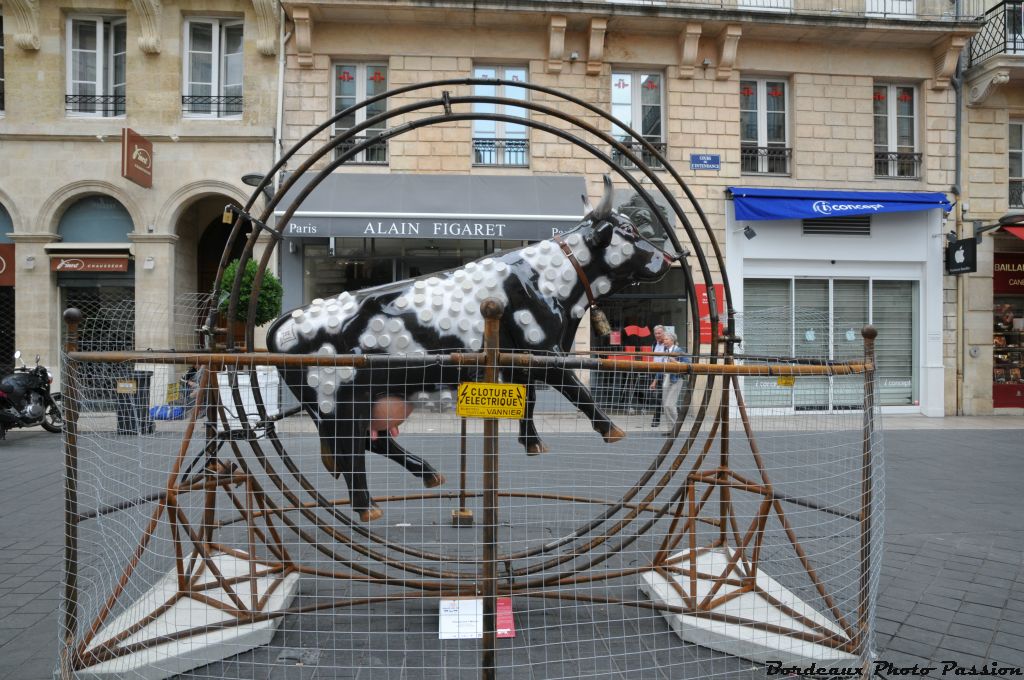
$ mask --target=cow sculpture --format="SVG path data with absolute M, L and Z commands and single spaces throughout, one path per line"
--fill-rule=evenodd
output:
M 558 237 L 499 255 L 489 256 L 455 269 L 318 300 L 282 316 L 268 329 L 267 340 L 270 351 L 303 354 L 367 354 L 420 355 L 482 348 L 484 324 L 479 305 L 486 298 L 496 298 L 505 305 L 499 336 L 501 349 L 565 354 L 571 347 L 580 322 L 592 302 L 638 281 L 655 281 L 666 275 L 676 257 L 641 235 L 634 223 L 611 209 L 611 180 L 605 176 L 605 197 L 575 228 Z M 339 367 L 283 368 L 282 377 L 317 425 L 325 468 L 346 480 L 353 509 L 367 522 L 383 515 L 370 496 L 366 479 L 365 451 L 381 454 L 405 467 L 429 488 L 445 481 L 428 463 L 404 450 L 393 438 L 408 412 L 403 403 L 415 392 L 476 377 L 473 369 L 433 364 L 415 365 L 394 363 L 359 368 Z M 597 406 L 589 392 L 571 370 L 553 366 L 542 369 L 505 369 L 505 378 L 528 384 L 526 415 L 519 425 L 519 440 L 529 455 L 547 451 L 533 423 L 534 382 L 551 384 L 587 416 L 606 442 L 616 442 L 625 435 Z

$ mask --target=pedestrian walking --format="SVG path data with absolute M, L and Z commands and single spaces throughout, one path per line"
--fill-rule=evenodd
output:
M 660 419 L 662 408 L 662 389 L 660 383 L 661 375 L 656 375 L 649 385 L 649 393 L 651 396 L 649 403 L 653 406 L 653 416 L 651 424 L 652 429 L 660 426 Z M 668 357 L 657 355 L 666 351 L 665 340 L 665 328 L 661 325 L 656 325 L 653 331 L 655 339 L 655 343 L 652 348 L 654 355 L 653 362 L 658 363 L 667 361 Z
M 667 429 L 665 436 L 670 436 L 675 428 L 679 410 L 679 398 L 685 381 L 682 373 L 665 373 L 662 378 L 662 411 Z M 684 351 L 677 343 L 677 337 L 674 332 L 665 330 L 663 334 L 666 353 L 680 353 Z M 665 356 L 664 361 L 676 361 L 682 363 L 689 363 L 688 357 L 683 356 L 670 357 Z

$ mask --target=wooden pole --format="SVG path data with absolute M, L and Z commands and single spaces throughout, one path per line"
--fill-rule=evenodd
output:
M 65 511 L 64 623 L 64 649 L 61 657 L 60 670 L 62 678 L 72 678 L 75 664 L 75 645 L 78 627 L 78 590 L 77 586 L 78 550 L 78 529 L 79 519 L 77 489 L 78 473 L 78 458 L 77 435 L 78 418 L 77 391 L 75 383 L 75 369 L 72 359 L 64 363 L 61 406 L 66 429 L 64 485 Z M 81 311 L 76 308 L 69 308 L 63 314 L 66 325 L 65 353 L 77 351 L 79 327 L 82 317 Z
M 873 464 L 872 465 L 875 406 L 875 341 L 878 333 L 875 327 L 868 325 L 862 329 L 866 370 L 864 376 L 861 506 L 860 517 L 860 589 L 858 601 L 858 620 L 857 649 L 862 661 L 867 662 L 869 651 L 870 633 L 869 629 L 871 597 L 870 592 Z
M 481 581 L 483 600 L 483 631 L 481 677 L 485 680 L 494 680 L 496 669 L 495 653 L 496 635 L 496 599 L 497 583 L 496 574 L 497 542 L 498 432 L 498 421 L 494 418 L 486 418 L 484 423 L 483 492 L 483 531 L 484 539 Z M 485 382 L 496 382 L 499 329 L 500 320 L 504 310 L 503 305 L 493 297 L 482 301 L 481 311 L 485 320 L 484 331 L 484 352 L 487 358 L 484 369 Z

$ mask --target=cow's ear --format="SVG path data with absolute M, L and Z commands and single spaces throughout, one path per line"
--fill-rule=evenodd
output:
M 590 233 L 586 236 L 586 241 L 591 248 L 606 248 L 611 242 L 614 231 L 614 225 L 609 221 L 602 221 L 592 226 Z

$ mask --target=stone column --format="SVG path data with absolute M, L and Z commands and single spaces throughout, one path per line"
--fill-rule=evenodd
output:
M 15 243 L 15 271 L 16 283 L 15 306 L 15 347 L 31 359 L 37 352 L 41 357 L 41 361 L 55 374 L 54 390 L 59 387 L 60 379 L 61 319 L 60 296 L 55 276 L 50 270 L 49 258 L 44 248 L 47 244 L 60 240 L 56 234 L 15 234 L 10 237 Z

